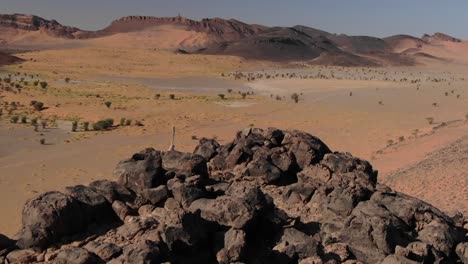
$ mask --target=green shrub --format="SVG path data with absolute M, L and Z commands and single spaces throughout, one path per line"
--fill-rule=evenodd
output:
M 120 121 L 119 125 L 122 126 L 126 125 L 125 124 L 126 119 L 125 118 L 121 118 Z
M 112 104 L 112 102 L 110 101 L 106 101 L 104 104 L 108 107 L 106 108 L 110 108 Z
M 23 123 L 23 124 L 27 123 L 27 117 L 26 116 L 22 116 L 21 119 L 21 123 Z
M 132 122 L 132 120 L 131 119 L 127 119 L 125 123 L 126 126 L 130 126 Z
M 10 122 L 13 123 L 17 123 L 19 119 L 19 116 L 13 116 L 12 118 L 11 116 Z
M 84 121 L 83 126 L 84 131 L 89 131 L 89 122 L 85 122 Z
M 101 131 L 109 129 L 113 125 L 114 121 L 113 119 L 109 118 L 107 119 L 101 120 L 93 124 L 93 129 L 97 131 Z
M 39 83 L 41 87 L 41 88 L 46 89 L 48 85 L 48 83 L 44 81 L 43 81 Z

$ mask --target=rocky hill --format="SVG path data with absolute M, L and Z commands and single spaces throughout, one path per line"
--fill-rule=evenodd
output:
M 115 181 L 99 180 L 87 185 L 67 187 L 64 192 L 50 192 L 42 194 L 26 203 L 23 210 L 22 229 L 13 240 L 0 235 L 0 262 L 15 263 L 266 263 L 459 263 L 468 262 L 467 222 L 462 215 L 451 217 L 423 201 L 394 191 L 378 182 L 377 173 L 368 162 L 355 157 L 348 153 L 332 152 L 320 139 L 300 131 L 284 131 L 272 128 L 265 130 L 249 128 L 237 133 L 233 141 L 222 145 L 211 139 L 202 139 L 193 153 L 147 149 L 118 164 L 115 170 Z
M 409 36 L 399 35 L 383 39 L 369 36 L 357 36 L 339 35 L 304 26 L 284 27 L 269 27 L 245 23 L 232 19 L 227 20 L 219 18 L 205 19 L 198 21 L 185 18 L 180 16 L 174 17 L 128 16 L 114 21 L 104 29 L 96 31 L 86 31 L 73 27 L 64 26 L 53 20 L 48 20 L 32 15 L 12 14 L 14 15 L 0 15 L 0 44 L 8 46 L 10 40 L 21 39 L 22 34 L 28 36 L 27 31 L 45 32 L 48 36 L 71 39 L 88 39 L 108 37 L 118 34 L 140 33 L 147 36 L 158 34 L 157 28 L 164 26 L 165 30 L 159 31 L 159 34 L 166 34 L 170 35 L 168 25 L 175 32 L 182 31 L 203 33 L 203 42 L 197 41 L 190 47 L 191 41 L 182 41 L 177 38 L 173 38 L 175 43 L 167 45 L 173 47 L 175 51 L 181 50 L 189 52 L 216 55 L 234 55 L 249 59 L 276 61 L 305 61 L 312 64 L 337 65 L 345 66 L 412 65 L 416 64 L 417 54 L 423 46 L 442 41 L 460 42 L 460 40 L 438 32 L 432 36 L 426 35 L 421 39 Z M 154 42 L 161 41 L 155 36 Z M 431 55 L 424 58 L 432 59 Z M 48 40 L 49 45 L 54 41 Z M 20 37 L 7 37 L 13 35 Z
M 0 14 L 0 27 L 28 31 L 43 31 L 52 36 L 71 39 L 78 38 L 81 34 L 85 34 L 86 32 L 74 27 L 64 26 L 59 23 L 55 20 L 47 20 L 43 18 L 36 16 L 32 15 L 16 14 Z

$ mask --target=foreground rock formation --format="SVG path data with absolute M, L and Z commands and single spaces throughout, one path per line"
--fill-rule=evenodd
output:
M 202 139 L 193 153 L 169 152 L 146 149 L 119 163 L 115 171 L 115 181 L 100 180 L 85 186 L 67 187 L 64 192 L 49 192 L 27 202 L 23 208 L 23 228 L 13 240 L 0 235 L 0 263 L 212 263 L 463 263 L 468 261 L 467 223 L 461 214 L 451 218 L 425 202 L 394 191 L 377 182 L 377 173 L 368 162 L 354 157 L 348 153 L 332 152 L 322 141 L 304 132 L 249 128 L 239 132 L 232 142 L 220 146 L 215 140 Z

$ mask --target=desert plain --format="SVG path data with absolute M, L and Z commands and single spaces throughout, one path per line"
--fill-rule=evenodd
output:
M 306 131 L 322 139 L 333 150 L 345 151 L 371 162 L 379 174 L 379 180 L 397 190 L 422 199 L 450 214 L 457 210 L 468 214 L 468 71 L 468 42 L 444 42 L 427 48 L 431 55 L 446 59 L 440 61 L 421 56 L 414 66 L 344 67 L 257 60 L 228 55 L 186 54 L 170 51 L 174 44 L 201 45 L 206 42 L 205 35 L 164 26 L 145 33 L 129 33 L 84 40 L 66 40 L 53 38 L 44 33 L 34 32 L 9 41 L 10 46 L 28 48 L 13 54 L 25 61 L 0 67 L 0 76 L 21 85 L 22 89 L 1 89 L 0 102 L 3 108 L 0 124 L 0 198 L 3 216 L 0 220 L 0 232 L 10 236 L 20 229 L 22 204 L 37 194 L 99 179 L 113 179 L 113 169 L 119 160 L 147 147 L 166 150 L 170 143 L 174 126 L 176 150 L 191 151 L 201 138 L 215 138 L 221 143 L 226 143 L 235 131 L 251 126 L 263 128 L 297 129 Z M 115 120 L 112 128 L 105 131 L 85 131 L 84 122 L 91 124 L 107 118 Z M 40 124 L 36 132 L 31 120 L 46 121 L 45 129 Z M 31 105 L 31 101 L 41 101 L 44 105 L 40 112 Z M 47 88 L 41 88 L 35 81 L 47 82 Z M 11 123 L 16 115 L 20 121 Z M 402 51 L 410 47 L 398 46 Z M 8 86 L 3 80 L 0 86 Z M 12 101 L 16 106 L 11 111 Z

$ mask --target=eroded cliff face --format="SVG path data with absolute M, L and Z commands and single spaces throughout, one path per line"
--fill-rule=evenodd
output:
M 23 227 L 14 240 L 0 235 L 0 263 L 5 260 L 9 263 L 285 263 L 460 263 L 468 261 L 467 223 L 461 214 L 451 218 L 425 202 L 391 190 L 377 181 L 377 173 L 368 162 L 355 157 L 348 153 L 332 152 L 320 139 L 301 131 L 284 131 L 272 128 L 266 130 L 249 128 L 237 133 L 233 141 L 223 145 L 211 139 L 203 139 L 192 153 L 146 149 L 119 163 L 115 170 L 115 181 L 100 180 L 90 184 L 67 187 L 64 192 L 50 192 L 42 194 L 26 203 L 23 210 Z
M 457 43 L 462 41 L 461 40 L 448 35 L 443 33 L 442 33 L 439 32 L 432 35 L 428 35 L 426 34 L 421 38 L 425 41 L 430 43 L 440 41 L 446 41 L 453 42 Z

